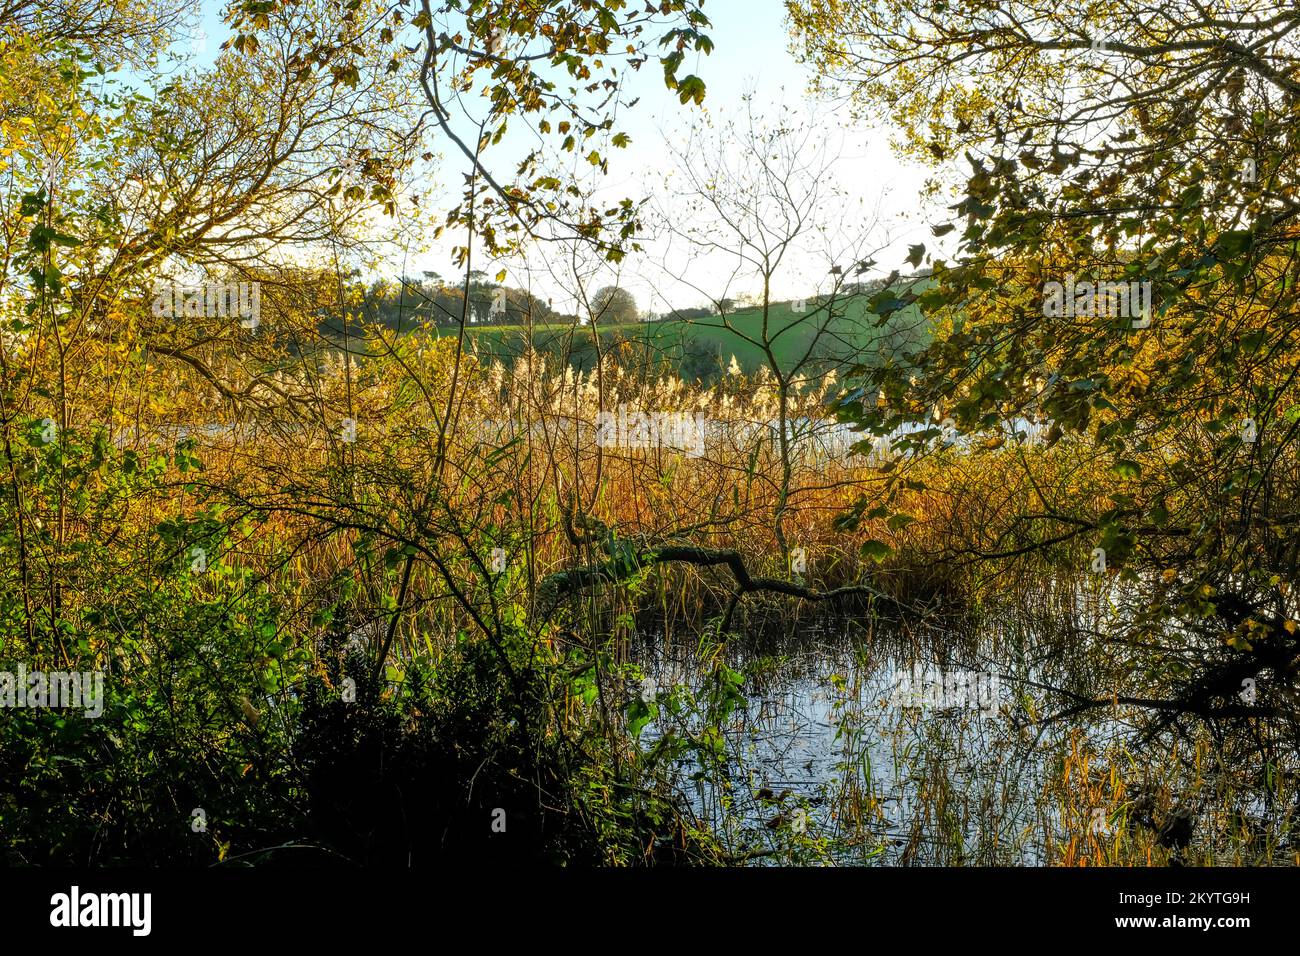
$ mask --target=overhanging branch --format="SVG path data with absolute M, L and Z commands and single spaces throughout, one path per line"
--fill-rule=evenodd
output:
M 726 566 L 734 578 L 735 588 L 724 621 L 725 628 L 738 601 L 746 594 L 757 592 L 775 593 L 810 601 L 835 603 L 865 597 L 870 599 L 873 606 L 894 617 L 919 613 L 917 609 L 899 602 L 869 585 L 862 584 L 822 590 L 784 579 L 751 576 L 741 553 L 731 549 L 714 549 L 682 544 L 662 546 L 636 555 L 634 560 L 617 560 L 554 572 L 543 579 L 538 588 L 539 604 L 549 604 L 552 608 L 566 597 L 598 585 L 616 583 L 628 579 L 647 566 L 680 563 L 701 567 Z

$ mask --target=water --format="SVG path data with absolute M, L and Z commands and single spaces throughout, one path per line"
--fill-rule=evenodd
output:
M 922 430 L 937 429 L 939 434 L 928 441 L 929 446 L 968 448 L 977 436 L 959 434 L 950 422 L 905 422 L 886 435 L 876 436 L 853 430 L 850 424 L 824 418 L 792 417 L 785 424 L 792 457 L 805 462 L 836 463 L 857 467 L 873 467 L 899 456 L 896 443 Z M 158 440 L 171 444 L 188 437 L 203 445 L 227 441 L 249 444 L 273 436 L 302 435 L 310 430 L 301 425 L 250 421 L 186 425 L 158 425 L 141 432 L 131 429 L 116 429 L 111 441 L 120 448 Z M 685 445 L 675 437 L 651 437 L 650 446 L 662 444 L 665 449 L 689 449 L 694 458 L 726 448 L 746 450 L 764 442 L 774 446 L 781 432 L 780 422 L 708 418 L 704 413 L 692 412 L 699 420 Z M 551 435 L 571 435 L 576 431 L 596 445 L 600 434 L 596 421 L 576 421 L 560 416 L 526 425 L 509 419 L 460 420 L 455 430 L 486 448 L 495 448 L 530 435 L 536 439 Z M 1000 424 L 1003 438 L 1032 445 L 1041 441 L 1051 424 L 1017 417 Z
M 1061 677 L 990 658 L 992 639 L 973 642 L 950 632 L 891 633 L 853 619 L 818 619 L 782 638 L 732 642 L 723 654 L 728 666 L 745 673 L 743 705 L 725 723 L 726 771 L 707 772 L 699 761 L 687 758 L 676 767 L 679 783 L 697 813 L 734 851 L 757 862 L 1030 865 L 1044 861 L 1043 826 L 1059 828 L 1059 815 L 1039 800 L 1066 727 L 1049 736 L 1034 730 L 1019 696 L 1027 690 L 1022 678 Z M 680 686 L 698 694 L 704 682 L 696 646 L 648 633 L 630 646 L 631 657 L 663 693 Z M 932 683 L 928 700 L 912 700 L 906 680 L 927 666 L 931 674 L 948 676 L 947 685 Z M 643 748 L 679 721 L 662 714 L 641 734 Z M 1090 729 L 1099 738 L 1107 733 L 1105 721 Z M 989 683 L 996 683 L 997 700 L 990 702 Z M 794 856 L 781 848 L 794 838 Z

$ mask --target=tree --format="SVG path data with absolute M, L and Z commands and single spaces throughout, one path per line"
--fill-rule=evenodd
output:
M 635 298 L 632 293 L 618 286 L 603 286 L 592 295 L 591 304 L 593 319 L 598 324 L 606 325 L 629 324 L 634 323 L 638 320 L 639 312 Z
M 0 721 L 6 778 L 23 780 L 0 796 L 0 818 L 16 859 L 71 858 L 113 862 L 129 845 L 140 862 L 213 862 L 227 851 L 265 847 L 289 779 L 297 795 L 312 791 L 310 740 L 321 740 L 325 774 L 339 753 L 305 714 L 328 717 L 344 683 L 378 724 L 389 666 L 412 631 L 451 607 L 457 633 L 476 637 L 462 662 L 484 710 L 473 733 L 449 732 L 438 807 L 461 805 L 462 781 L 495 792 L 493 764 L 525 784 L 539 820 L 556 806 L 566 775 L 543 770 L 558 746 L 567 751 L 554 765 L 597 767 L 581 734 L 554 733 L 552 694 L 568 694 L 541 632 L 490 558 L 507 514 L 541 515 L 542 497 L 523 498 L 508 485 L 528 469 L 489 460 L 470 470 L 447 464 L 462 413 L 486 418 L 495 408 L 467 387 L 481 372 L 465 348 L 474 247 L 503 248 L 540 229 L 566 230 L 607 258 L 619 256 L 635 228 L 630 200 L 605 219 L 565 204 L 575 177 L 542 164 L 543 150 L 499 174 L 492 146 L 528 116 L 561 153 L 582 149 L 593 173 L 627 138 L 613 128 L 620 77 L 660 52 L 665 81 L 688 103 L 703 98 L 703 83 L 678 71 L 687 50 L 708 51 L 698 4 L 673 0 L 642 13 L 580 2 L 418 2 L 237 0 L 224 8 L 235 33 L 212 67 L 178 72 L 152 58 L 177 40 L 178 4 L 137 0 L 7 4 L 0 50 L 0 134 L 6 182 L 0 218 L 0 639 L 6 662 L 112 672 L 104 714 L 69 738 L 47 715 Z M 355 321 L 368 300 L 397 307 L 403 332 L 411 283 L 369 290 L 353 274 L 370 241 L 421 236 L 423 223 L 398 196 L 430 139 L 465 151 L 464 204 L 437 219 L 465 233 L 459 263 L 467 273 L 453 307 L 460 338 L 405 337 Z M 146 806 L 215 806 L 243 777 L 250 805 L 214 841 L 180 827 L 141 827 Z M 191 292 L 183 316 L 154 287 L 257 283 L 262 311 L 254 328 Z M 469 104 L 487 104 L 465 131 L 451 117 Z M 297 561 L 330 550 L 316 579 Z M 467 831 L 443 814 L 436 833 Z M 463 775 L 445 772 L 467 757 L 476 764 Z M 211 424 L 224 438 L 199 443 Z M 337 653 L 349 635 L 364 646 Z M 338 334 L 321 336 L 322 315 Z
M 790 552 L 785 519 L 798 490 L 793 484 L 793 445 L 812 424 L 791 421 L 791 410 L 813 371 L 813 359 L 824 362 L 828 345 L 842 335 L 847 323 L 845 283 L 866 273 L 874 263 L 868 245 L 873 224 L 853 217 L 833 180 L 834 151 L 812 126 L 785 115 L 769 125 L 750 108 L 743 126 L 728 122 L 716 135 L 692 128 L 690 144 L 677 148 L 675 165 L 682 175 L 658 216 L 669 234 L 684 240 L 686 263 L 663 263 L 664 272 L 704 293 L 693 281 L 695 263 L 713 271 L 707 256 L 722 250 L 733 270 L 726 282 L 759 289 L 756 322 L 740 323 L 732 315 L 735 302 L 725 286 L 710 297 L 717 314 L 714 322 L 758 351 L 775 387 L 777 402 L 774 443 L 779 453 L 778 499 L 772 518 L 774 536 L 783 558 Z M 835 268 L 830 287 L 817 305 L 787 322 L 776 319 L 772 284 L 791 270 L 791 260 L 801 253 L 831 261 L 853 263 L 850 276 Z M 678 201 L 696 214 L 684 215 L 667 206 Z M 845 341 L 841 340 L 840 364 L 844 364 Z
M 349 32 L 338 38 L 326 30 L 299 31 L 300 40 L 288 45 L 291 68 L 348 87 L 369 65 L 391 72 L 421 94 L 429 111 L 415 126 L 431 124 L 438 138 L 470 165 L 461 201 L 437 230 L 468 228 L 493 256 L 518 249 L 522 240 L 544 230 L 597 243 L 610 261 L 622 259 L 638 226 L 635 204 L 625 199 L 603 212 L 579 205 L 568 191 L 573 175 L 547 163 L 557 152 L 579 156 L 593 169 L 604 168 L 603 150 L 625 148 L 631 139 L 614 125 L 624 72 L 640 70 L 657 50 L 665 84 L 676 91 L 682 104 L 702 104 L 706 86 L 698 76 L 681 72 L 688 51 L 709 52 L 713 43 L 702 31 L 710 25 L 698 0 L 675 0 L 615 14 L 603 6 L 557 0 L 504 0 L 467 4 L 445 0 L 400 0 L 393 4 L 335 4 L 346 17 Z M 236 0 L 226 16 L 236 34 L 230 47 L 245 54 L 270 40 L 266 26 L 299 5 L 296 0 Z M 540 146 L 523 157 L 497 163 L 493 155 L 509 124 L 514 128 L 528 123 Z M 351 36 L 358 32 L 383 46 L 378 52 L 360 47 Z M 470 246 L 458 244 L 452 253 L 458 266 L 465 264 Z
M 1159 8 L 1124 0 L 1096 8 L 1090 21 L 1071 8 L 1027 2 L 958 4 L 932 17 L 918 3 L 841 5 L 805 0 L 790 5 L 794 22 L 829 84 L 843 84 L 863 113 L 889 109 L 904 132 L 904 150 L 949 172 L 958 160 L 964 170 L 952 222 L 934 225 L 936 237 L 960 229 L 956 258 L 933 260 L 933 281 L 875 297 L 883 313 L 918 304 L 933 324 L 934 337 L 911 368 L 862 369 L 842 410 L 878 435 L 909 419 L 952 419 L 965 431 L 987 430 L 1016 415 L 1050 424 L 1047 441 L 1083 455 L 1099 483 L 1034 484 L 1033 505 L 1001 533 L 947 557 L 956 562 L 1007 562 L 1070 547 L 1074 562 L 1091 560 L 1122 583 L 1123 604 L 1108 624 L 1125 668 L 1115 677 L 1128 691 L 1098 686 L 1096 701 L 1070 700 L 1068 709 L 1111 706 L 1116 694 L 1154 712 L 1153 734 L 1189 717 L 1212 721 L 1271 721 L 1273 740 L 1296 681 L 1294 669 L 1276 664 L 1296 655 L 1300 554 L 1281 543 L 1300 516 L 1297 464 L 1300 447 L 1300 318 L 1293 291 L 1300 278 L 1297 173 L 1300 168 L 1300 58 L 1294 42 L 1300 10 L 1277 3 L 1177 0 Z M 1087 306 L 1062 313 L 1048 307 L 1053 282 L 1091 293 L 1097 281 L 1147 286 L 1150 313 Z M 906 466 L 888 476 L 891 493 L 916 477 Z M 1148 691 L 1153 673 L 1169 678 L 1158 695 Z M 860 501 L 856 518 L 890 503 Z M 1243 681 L 1258 681 L 1258 695 L 1242 698 Z M 928 252 L 918 244 L 908 261 L 919 266 Z M 936 428 L 915 434 L 917 453 Z

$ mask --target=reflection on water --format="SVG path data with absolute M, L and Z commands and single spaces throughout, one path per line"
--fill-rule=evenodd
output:
M 711 772 L 693 759 L 678 762 L 679 781 L 699 814 L 740 858 L 757 862 L 1024 865 L 1044 862 L 1044 837 L 1059 826 L 1058 813 L 1040 799 L 1069 726 L 1045 732 L 1030 719 L 1037 685 L 1070 683 L 1066 658 L 1053 646 L 1002 634 L 974 638 L 938 629 L 894 633 L 860 620 L 821 618 L 778 636 L 730 642 L 723 653 L 727 666 L 744 673 L 744 703 L 724 723 L 728 758 L 724 772 Z M 664 695 L 679 687 L 699 694 L 703 680 L 699 645 L 647 630 L 627 650 L 649 678 L 645 685 Z M 662 714 L 643 731 L 642 746 L 652 744 L 670 719 Z M 1108 721 L 1087 728 L 1099 740 L 1117 729 Z

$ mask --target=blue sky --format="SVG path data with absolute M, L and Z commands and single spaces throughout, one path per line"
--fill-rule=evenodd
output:
M 626 150 L 609 150 L 610 169 L 598 192 L 602 200 L 656 193 L 661 205 L 672 200 L 671 176 L 675 162 L 668 142 L 682 139 L 691 122 L 707 116 L 715 126 L 744 115 L 743 95 L 751 94 L 756 112 L 770 115 L 783 106 L 828 130 L 825 147 L 837 157 L 829 175 L 844 194 L 847 209 L 857 203 L 864 211 L 862 221 L 882 219 L 889 225 L 872 230 L 873 244 L 891 243 L 878 258 L 881 274 L 902 266 L 908 243 L 932 241 L 927 224 L 942 218 L 933 208 L 923 218 L 918 200 L 926 171 L 902 162 L 890 150 L 887 116 L 876 122 L 851 121 L 842 105 L 812 102 L 806 89 L 812 74 L 791 54 L 785 11 L 781 0 L 705 0 L 704 9 L 714 25 L 708 32 L 716 47 L 710 55 L 688 54 L 681 73 L 697 73 L 709 88 L 703 108 L 684 108 L 665 86 L 656 60 L 627 76 L 625 102 L 640 97 L 637 107 L 620 115 L 620 127 L 632 137 Z M 740 275 L 727 284 L 735 263 L 726 257 L 686 256 L 682 245 L 648 241 L 647 251 L 593 282 L 616 282 L 634 292 L 642 308 L 657 311 L 700 304 L 705 296 L 757 291 L 757 284 Z M 794 255 L 774 283 L 778 299 L 811 293 L 827 271 L 825 251 L 807 251 Z M 506 267 L 510 284 L 529 285 L 567 312 L 565 285 L 549 276 L 534 254 L 531 268 L 520 262 L 482 262 L 478 265 L 492 274 Z M 405 260 L 408 275 L 430 269 L 451 276 L 450 240 L 427 249 L 395 248 L 381 269 L 398 275 Z M 198 63 L 210 62 L 228 32 L 220 20 L 221 3 L 205 0 L 198 18 L 199 30 L 191 43 L 179 42 L 177 48 L 196 50 Z M 429 146 L 448 160 L 429 184 L 424 208 L 447 207 L 456 201 L 441 190 L 440 183 L 458 184 L 461 171 L 452 150 L 434 141 Z
M 899 161 L 890 147 L 887 123 L 853 123 L 842 105 L 811 100 L 807 89 L 812 76 L 810 67 L 798 63 L 792 53 L 784 6 L 779 0 L 707 0 L 704 8 L 713 23 L 714 52 L 687 63 L 709 86 L 704 107 L 716 123 L 744 116 L 743 95 L 751 93 L 757 112 L 771 116 L 783 105 L 826 130 L 826 147 L 838 156 L 831 173 L 848 204 L 861 203 L 864 222 L 876 208 L 889 227 L 876 229 L 872 238 L 884 243 L 886 230 L 893 243 L 878 258 L 884 274 L 903 263 L 908 242 L 924 242 L 929 236 L 928 226 L 915 216 L 926 171 Z M 647 69 L 632 82 L 646 88 L 632 122 L 633 147 L 611 163 L 610 188 L 629 194 L 663 177 L 674 164 L 664 138 L 680 137 L 689 119 L 673 93 L 664 88 L 658 72 Z M 660 311 L 666 305 L 695 305 L 700 298 L 693 285 L 719 295 L 721 282 L 732 272 L 730 261 L 690 259 L 695 275 L 691 285 L 676 284 L 671 279 L 683 261 L 674 260 L 668 274 L 651 264 L 666 254 L 652 242 L 646 263 L 633 263 L 632 276 L 620 276 L 620 283 L 632 289 L 643 306 Z M 809 293 L 828 269 L 825 255 L 812 251 L 796 259 L 776 278 L 775 291 L 782 298 Z M 756 283 L 745 289 L 743 279 L 732 290 L 757 292 Z

